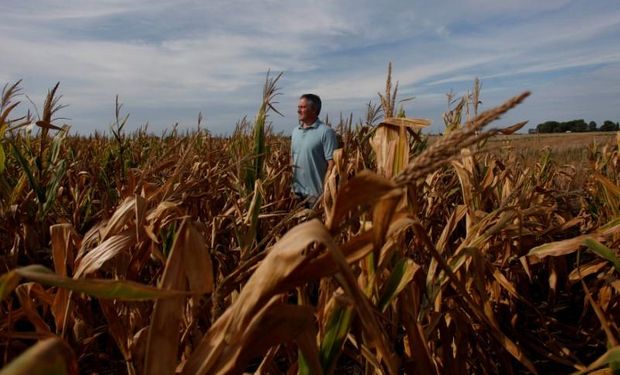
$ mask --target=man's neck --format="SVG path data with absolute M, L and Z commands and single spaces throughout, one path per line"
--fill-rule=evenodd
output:
M 303 122 L 301 123 L 303 128 L 308 128 L 312 126 L 318 119 L 318 117 L 308 123 Z

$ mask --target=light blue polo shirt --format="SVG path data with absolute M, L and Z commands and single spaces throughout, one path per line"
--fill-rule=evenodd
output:
M 304 196 L 308 196 L 316 198 L 322 194 L 323 190 L 323 182 L 326 173 L 329 160 L 332 160 L 334 151 L 338 146 L 337 136 L 334 130 L 318 120 L 309 127 L 305 128 L 300 125 L 293 129 L 291 141 L 291 149 L 293 165 L 293 191 Z

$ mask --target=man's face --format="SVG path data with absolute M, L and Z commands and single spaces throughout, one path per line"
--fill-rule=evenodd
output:
M 302 123 L 310 125 L 316 120 L 316 112 L 311 103 L 304 98 L 300 98 L 298 105 L 298 118 Z

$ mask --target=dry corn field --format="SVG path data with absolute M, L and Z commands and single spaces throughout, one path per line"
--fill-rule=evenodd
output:
M 326 178 L 324 197 L 315 210 L 305 209 L 291 197 L 290 140 L 272 133 L 268 125 L 279 76 L 267 79 L 254 121 L 239 121 L 232 136 L 217 137 L 202 129 L 182 134 L 175 129 L 155 138 L 142 129 L 127 134 L 120 103 L 110 135 L 74 136 L 55 119 L 63 114 L 56 85 L 48 94 L 39 117 L 27 113 L 19 83 L 4 86 L 0 111 L 0 349 L 3 366 L 0 374 L 426 374 L 612 373 L 620 369 L 620 171 L 619 138 L 589 145 L 572 163 L 559 162 L 552 148 L 523 153 L 503 139 L 525 124 L 494 129 L 494 121 L 528 97 L 526 92 L 484 112 L 478 110 L 479 82 L 462 99 L 449 101 L 444 135 L 430 143 L 420 130 L 429 121 L 410 118 L 399 108 L 390 73 L 378 105 L 369 104 L 367 119 L 355 125 L 348 117 L 334 124 L 342 146 L 335 155 L 336 168 Z

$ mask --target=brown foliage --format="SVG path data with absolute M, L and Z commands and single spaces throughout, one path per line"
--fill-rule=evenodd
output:
M 242 121 L 232 137 L 220 138 L 203 131 L 154 137 L 141 130 L 127 137 L 71 137 L 58 125 L 43 127 L 33 135 L 10 123 L 11 95 L 4 95 L 3 121 L 9 124 L 1 145 L 7 152 L 6 168 L 0 174 L 0 263 L 5 273 L 0 278 L 0 344 L 4 363 L 38 355 L 49 345 L 60 365 L 83 372 L 116 373 L 295 373 L 473 373 L 568 372 L 614 365 L 620 335 L 616 317 L 620 315 L 618 270 L 620 185 L 618 145 L 591 149 L 587 173 L 559 165 L 546 153 L 525 162 L 513 154 L 484 153 L 483 144 L 493 136 L 515 132 L 523 123 L 503 129 L 485 131 L 485 126 L 522 101 L 527 93 L 508 100 L 504 105 L 479 114 L 461 124 L 453 123 L 462 115 L 451 112 L 451 132 L 421 151 L 419 134 L 378 147 L 397 158 L 405 145 L 408 165 L 382 168 L 394 172 L 391 179 L 367 169 L 385 161 L 369 154 L 372 131 L 367 124 L 354 129 L 345 120 L 339 128 L 343 142 L 320 211 L 302 210 L 290 196 L 289 140 L 272 134 L 263 122 L 259 130 Z M 396 94 L 389 83 L 381 100 L 390 107 L 388 123 L 408 122 L 392 118 Z M 56 86 L 48 98 L 45 122 L 53 124 Z M 578 173 L 586 174 L 583 185 L 567 184 Z M 264 122 L 268 106 L 262 103 L 260 120 Z

